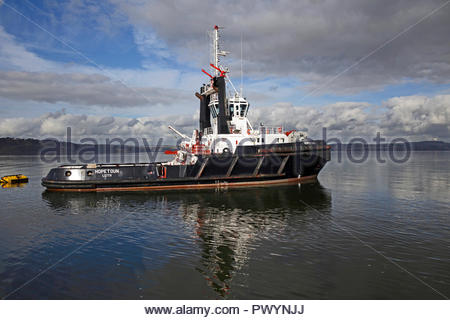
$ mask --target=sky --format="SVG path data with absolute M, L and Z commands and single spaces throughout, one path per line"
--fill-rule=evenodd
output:
M 255 125 L 260 123 L 305 131 L 311 138 L 321 138 L 323 128 L 327 128 L 329 137 L 336 137 L 344 141 L 357 137 L 371 140 L 378 132 L 389 141 L 400 137 L 411 141 L 436 140 L 450 141 L 450 1 L 440 0 L 284 0 L 266 1 L 132 0 L 128 1 L 48 0 L 0 0 L 0 137 L 41 138 L 65 139 L 66 127 L 71 127 L 74 138 L 92 137 L 101 140 L 107 137 L 136 137 L 154 140 L 161 137 L 169 141 L 173 138 L 167 126 L 171 125 L 189 135 L 198 125 L 199 100 L 193 95 L 208 79 L 200 70 L 209 66 L 210 52 L 208 34 L 215 24 L 221 26 L 221 46 L 231 53 L 221 61 L 230 68 L 229 77 L 237 88 L 243 87 L 243 92 L 251 104 L 249 117 Z

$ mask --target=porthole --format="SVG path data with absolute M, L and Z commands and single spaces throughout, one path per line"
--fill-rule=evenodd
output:
M 71 171 L 66 171 L 65 174 L 66 178 L 67 177 L 71 176 Z
M 93 171 L 89 170 L 88 172 L 87 170 L 87 175 L 90 176 L 94 175 L 93 174 Z

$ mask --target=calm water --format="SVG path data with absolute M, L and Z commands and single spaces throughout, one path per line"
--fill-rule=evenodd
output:
M 0 157 L 0 175 L 23 173 L 32 179 L 24 188 L 0 189 L 0 297 L 16 299 L 252 299 L 440 299 L 450 294 L 450 152 L 415 152 L 408 164 L 398 165 L 393 163 L 377 164 L 372 156 L 368 162 L 354 165 L 347 160 L 337 164 L 336 153 L 319 176 L 319 182 L 301 185 L 220 191 L 155 192 L 92 194 L 46 193 L 40 185 L 40 178 L 54 165 L 44 164 L 34 157 Z

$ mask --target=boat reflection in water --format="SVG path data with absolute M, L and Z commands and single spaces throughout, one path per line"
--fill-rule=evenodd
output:
M 28 184 L 26 183 L 2 183 L 0 184 L 1 188 L 7 189 L 10 188 L 22 188 L 26 186 Z
M 202 252 L 201 264 L 196 268 L 205 278 L 211 287 L 222 296 L 228 295 L 233 275 L 240 272 L 248 261 L 252 250 L 258 248 L 258 240 L 265 239 L 270 235 L 283 233 L 284 229 L 289 225 L 291 218 L 314 208 L 318 210 L 328 212 L 331 206 L 331 197 L 319 182 L 302 184 L 297 186 L 287 186 L 275 188 L 260 188 L 228 192 L 219 192 L 205 198 L 200 194 L 194 196 L 198 204 L 192 204 L 184 206 L 183 215 L 186 221 L 196 220 L 195 229 Z
M 243 269 L 248 263 L 253 251 L 259 248 L 264 252 L 263 240 L 279 241 L 282 247 L 282 238 L 286 238 L 289 232 L 303 232 L 302 228 L 309 228 L 303 221 L 308 220 L 306 213 L 312 213 L 316 209 L 327 216 L 331 209 L 331 195 L 317 181 L 299 185 L 208 191 L 202 191 L 131 193 L 59 193 L 45 192 L 41 195 L 50 208 L 59 214 L 95 212 L 97 214 L 103 210 L 105 216 L 110 210 L 119 208 L 125 212 L 135 207 L 136 215 L 128 219 L 143 219 L 139 223 L 156 229 L 158 217 L 170 217 L 167 229 L 155 230 L 160 234 L 173 234 L 172 239 L 189 239 L 191 247 L 181 246 L 174 248 L 170 245 L 159 245 L 157 249 L 170 251 L 162 253 L 168 256 L 184 256 L 186 261 L 184 268 L 189 268 L 190 274 L 199 272 L 209 286 L 215 290 L 215 296 L 228 297 L 231 286 L 237 286 L 239 281 L 231 283 L 237 274 L 246 273 Z M 161 260 L 158 267 L 146 265 L 150 269 L 157 268 L 161 273 L 161 268 L 169 270 L 173 264 L 180 265 L 180 260 L 167 258 L 161 266 Z M 154 240 L 143 235 L 135 234 L 138 239 L 136 246 L 151 247 Z M 154 216 L 145 216 L 152 210 L 157 210 Z M 153 288 L 153 292 L 159 288 Z

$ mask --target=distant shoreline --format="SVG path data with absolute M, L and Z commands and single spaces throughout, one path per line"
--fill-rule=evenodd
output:
M 410 142 L 408 146 L 402 143 L 396 144 L 385 143 L 379 144 L 363 144 L 359 143 L 351 144 L 330 144 L 331 148 L 331 151 L 341 152 L 350 151 L 383 151 L 396 150 L 400 151 L 409 149 L 411 151 L 450 151 L 450 143 L 445 142 L 441 141 L 422 141 L 418 142 Z
M 14 138 L 7 137 L 5 138 L 0 138 L 0 155 L 39 155 L 42 149 L 55 150 L 53 153 L 62 155 L 71 154 L 77 154 L 81 152 L 86 153 L 105 154 L 109 153 L 113 154 L 128 153 L 132 153 L 163 152 L 167 150 L 174 150 L 175 146 L 168 145 L 152 146 L 154 145 L 143 146 L 123 145 L 113 144 L 109 145 L 103 144 L 82 144 L 62 141 Z M 47 151 L 46 154 L 53 154 Z

